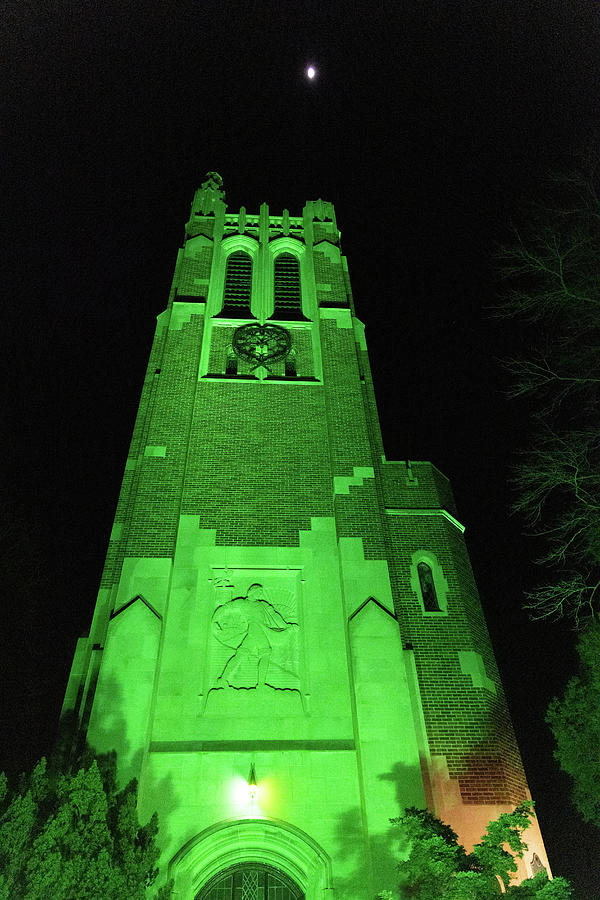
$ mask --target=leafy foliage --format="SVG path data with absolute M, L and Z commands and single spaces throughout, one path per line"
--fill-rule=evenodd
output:
M 556 698 L 551 702 L 547 714 L 547 720 L 554 734 L 556 744 L 555 755 L 561 766 L 573 779 L 573 801 L 585 821 L 597 824 L 600 820 L 600 673 L 597 666 L 600 655 L 600 623 L 593 622 L 580 636 L 577 648 L 580 660 L 580 674 L 570 679 L 562 698 Z
M 137 817 L 137 783 L 133 781 L 119 792 L 116 788 L 114 756 L 89 760 L 78 771 L 62 773 L 50 770 L 43 758 L 28 776 L 22 776 L 19 789 L 11 793 L 3 776 L 0 783 L 0 900 L 42 900 L 50 896 L 58 900 L 145 900 L 147 888 L 154 883 L 158 872 L 156 865 L 159 853 L 155 840 L 158 829 L 156 815 L 144 826 L 139 825 Z M 168 895 L 159 892 L 157 900 Z
M 409 807 L 401 818 L 391 820 L 399 829 L 407 857 L 405 861 L 399 865 L 399 888 L 401 897 L 414 898 L 421 900 L 437 900 L 441 897 L 455 898 L 459 896 L 455 891 L 457 874 L 468 871 L 467 854 L 459 844 L 456 833 L 427 811 Z
M 570 616 L 579 621 L 581 617 L 595 616 L 600 608 L 600 365 L 600 281 L 597 276 L 600 247 L 600 200 L 591 177 L 576 173 L 551 179 L 548 205 L 532 210 L 527 227 L 513 230 L 514 241 L 499 251 L 500 272 L 505 284 L 504 301 L 497 314 L 517 320 L 526 336 L 526 351 L 506 362 L 514 378 L 512 396 L 530 398 L 534 425 L 530 440 L 520 453 L 514 479 L 516 494 L 515 509 L 522 514 L 530 531 L 542 539 L 544 550 L 539 561 L 554 572 L 554 578 L 528 594 L 528 607 L 533 618 Z
M 527 847 L 523 840 L 523 833 L 529 825 L 534 814 L 532 801 L 525 801 L 512 812 L 500 815 L 498 819 L 490 822 L 483 837 L 469 855 L 459 843 L 455 832 L 426 810 L 408 808 L 400 818 L 390 820 L 398 829 L 404 860 L 398 866 L 399 876 L 398 896 L 403 900 L 489 900 L 502 894 L 501 882 L 508 895 L 524 900 L 568 900 L 572 896 L 570 887 L 564 879 L 549 880 L 543 872 L 517 886 L 509 886 L 511 878 L 517 871 L 516 859 L 522 857 Z M 396 895 L 389 891 L 384 891 L 379 895 L 382 900 L 394 900 Z
M 512 886 L 506 892 L 508 897 L 516 897 L 520 900 L 570 900 L 573 896 L 573 892 L 569 883 L 566 879 L 559 877 L 549 880 L 545 873 L 540 872 L 531 879 L 529 879 L 519 885 Z

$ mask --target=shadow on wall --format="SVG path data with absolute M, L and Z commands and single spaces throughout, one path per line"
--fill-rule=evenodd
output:
M 336 900 L 354 900 L 358 897 L 374 900 L 382 890 L 395 891 L 398 883 L 397 870 L 398 863 L 403 857 L 399 830 L 388 821 L 401 815 L 406 806 L 406 797 L 413 794 L 415 784 L 422 784 L 421 773 L 412 767 L 397 762 L 390 771 L 378 775 L 379 780 L 393 783 L 395 790 L 395 799 L 391 800 L 389 809 L 377 811 L 377 821 L 389 823 L 384 831 L 378 831 L 369 826 L 368 815 L 359 807 L 349 809 L 339 817 L 336 832 L 338 849 L 334 856 L 336 863 L 335 869 L 347 873 L 343 876 L 336 876 L 334 886 Z M 365 835 L 368 828 L 370 832 L 368 841 Z
M 410 767 L 400 763 L 396 763 L 389 772 L 381 773 L 377 780 L 391 782 L 395 787 L 395 797 L 396 811 L 389 811 L 389 818 L 400 816 L 407 806 L 420 805 L 416 798 L 422 795 L 423 785 L 423 777 L 421 768 Z
M 126 705 L 120 685 L 113 677 L 104 681 L 105 692 L 110 698 L 110 714 L 95 718 L 94 745 L 88 743 L 86 731 L 76 713 L 69 712 L 62 715 L 59 723 L 57 740 L 51 758 L 52 762 L 60 771 L 79 768 L 88 765 L 94 757 L 98 758 L 101 769 L 103 761 L 110 767 L 111 758 L 116 758 L 117 781 L 120 789 L 134 779 L 138 782 L 138 799 L 137 804 L 140 821 L 144 824 L 150 819 L 154 812 L 158 812 L 158 829 L 157 843 L 161 850 L 170 846 L 169 818 L 164 811 L 175 809 L 176 802 L 171 779 L 166 777 L 152 783 L 152 797 L 160 797 L 160 809 L 151 808 L 144 795 L 144 781 L 145 747 L 133 749 L 127 735 L 127 720 L 123 711 Z M 161 852 L 159 878 L 156 887 L 165 882 L 167 874 L 167 856 Z
M 467 803 L 481 803 L 483 795 L 486 803 L 505 804 L 515 806 L 529 796 L 524 774 L 520 768 L 520 759 L 511 723 L 506 714 L 503 698 L 497 697 L 490 706 L 486 708 L 481 724 L 480 740 L 471 744 L 466 751 L 459 766 L 458 780 L 463 801 Z
M 92 722 L 89 729 L 85 710 L 81 719 L 75 712 L 68 712 L 61 717 L 56 745 L 56 752 L 61 764 L 68 765 L 75 759 L 81 759 L 87 751 L 100 756 L 107 753 L 116 753 L 119 761 L 118 774 L 119 785 L 123 786 L 133 778 L 139 778 L 143 760 L 143 748 L 133 749 L 127 735 L 127 721 L 123 711 L 126 706 L 121 686 L 115 677 L 104 678 L 102 696 L 97 692 L 93 699 L 96 701 Z

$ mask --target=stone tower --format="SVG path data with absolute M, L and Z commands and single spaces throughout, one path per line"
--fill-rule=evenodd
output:
M 65 701 L 98 751 L 117 748 L 120 778 L 139 777 L 141 818 L 159 811 L 162 872 L 174 878 L 174 896 L 183 900 L 318 900 L 364 900 L 395 884 L 394 847 L 388 821 L 407 805 L 427 806 L 456 830 L 464 843 L 476 842 L 490 819 L 530 796 L 449 484 L 431 463 L 385 460 L 362 324 L 356 316 L 332 203 L 307 201 L 301 216 L 271 215 L 266 203 L 256 212 L 227 213 L 220 176 L 211 172 L 194 198 L 166 309 L 159 316 L 90 634 L 79 641 Z M 531 874 L 532 852 L 547 862 L 537 825 L 532 826 L 522 874 Z

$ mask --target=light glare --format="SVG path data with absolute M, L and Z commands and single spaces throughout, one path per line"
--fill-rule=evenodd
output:
M 311 66 L 308 66 L 306 71 L 307 77 L 311 80 L 315 79 L 316 74 L 316 70 L 314 66 L 310 65 Z

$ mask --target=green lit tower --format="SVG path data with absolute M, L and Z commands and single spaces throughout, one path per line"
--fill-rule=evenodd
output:
M 166 310 L 160 312 L 89 637 L 79 641 L 64 703 L 97 751 L 117 748 L 120 779 L 139 778 L 140 816 L 160 813 L 163 874 L 175 879 L 173 896 L 185 900 L 364 900 L 395 884 L 395 849 L 388 820 L 409 805 L 426 806 L 454 828 L 466 845 L 477 841 L 489 820 L 530 796 L 449 484 L 431 463 L 385 460 L 362 324 L 356 316 L 333 205 L 321 200 L 307 202 L 301 214 L 227 211 L 221 177 L 210 172 L 193 200 Z M 538 829 L 533 825 L 521 875 L 547 860 Z

